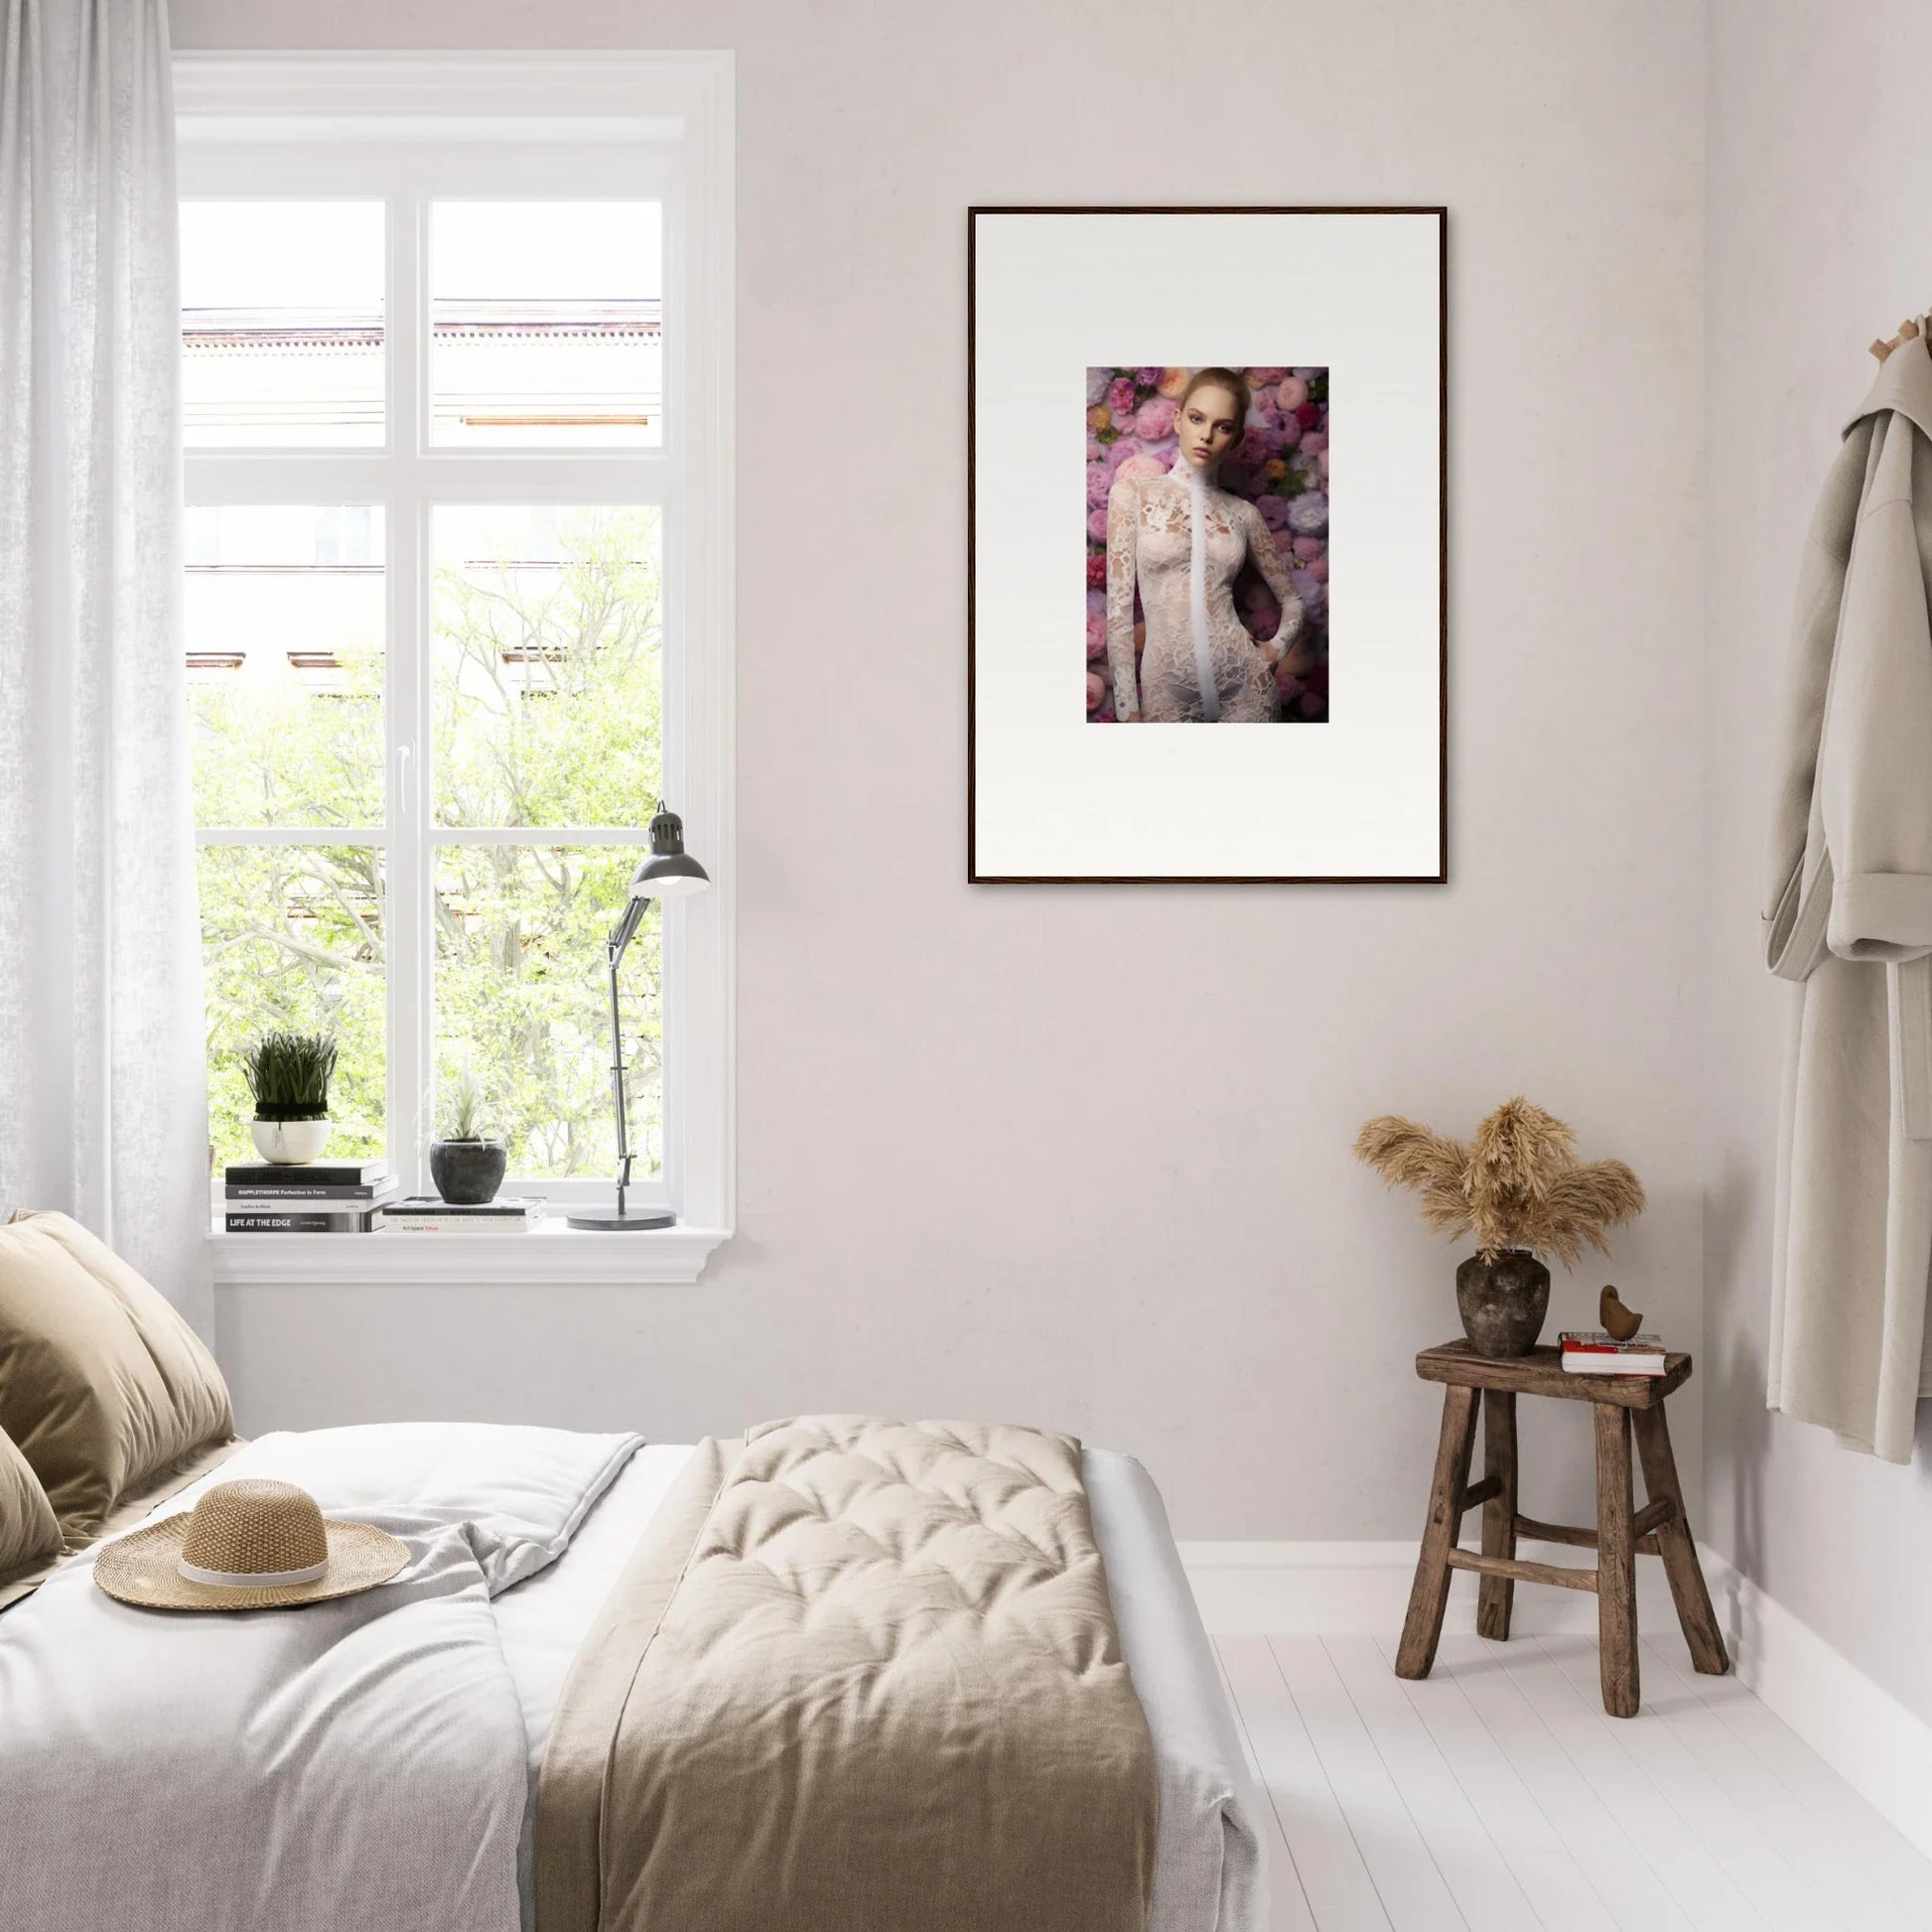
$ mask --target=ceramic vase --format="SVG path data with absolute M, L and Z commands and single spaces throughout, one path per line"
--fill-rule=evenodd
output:
M 1488 1259 L 1477 1253 L 1460 1262 L 1456 1272 L 1457 1303 L 1466 1335 L 1477 1353 L 1498 1359 L 1525 1356 L 1535 1347 L 1547 1312 L 1551 1279 L 1548 1268 L 1527 1249 L 1507 1249 Z

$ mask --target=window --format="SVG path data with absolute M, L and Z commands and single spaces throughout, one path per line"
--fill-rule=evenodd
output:
M 189 57 L 176 64 L 181 130 L 186 625 L 209 1042 L 210 1135 L 218 1161 L 249 1157 L 250 1106 L 238 1050 L 270 1026 L 331 1031 L 340 1044 L 331 1153 L 386 1156 L 410 1191 L 427 1186 L 426 1150 L 454 1076 L 474 1078 L 510 1150 L 510 1186 L 568 1203 L 609 1196 L 616 1162 L 604 951 L 660 796 L 680 812 L 715 890 L 649 912 L 624 958 L 621 1013 L 636 1199 L 664 1201 L 714 1244 L 730 1226 L 730 136 L 728 57 L 398 57 L 345 62 Z M 640 1249 L 630 1234 L 574 1241 Z

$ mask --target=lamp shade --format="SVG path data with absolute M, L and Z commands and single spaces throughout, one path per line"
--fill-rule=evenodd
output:
M 681 818 L 661 804 L 649 824 L 650 853 L 637 867 L 629 884 L 629 897 L 636 900 L 688 896 L 705 890 L 710 882 L 704 867 L 684 850 Z

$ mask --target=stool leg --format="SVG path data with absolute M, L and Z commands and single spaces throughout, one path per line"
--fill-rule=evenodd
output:
M 1466 1488 L 1477 1408 L 1477 1390 L 1451 1384 L 1447 1390 L 1427 1523 L 1396 1664 L 1396 1675 L 1409 1679 L 1426 1678 L 1433 1664 L 1444 1620 L 1450 1577 L 1447 1559 L 1460 1522 L 1462 1492 Z
M 1497 1480 L 1497 1494 L 1483 1504 L 1481 1549 L 1483 1555 L 1511 1559 L 1516 1556 L 1517 1476 L 1515 1393 L 1492 1390 L 1486 1393 L 1481 1404 L 1485 1458 L 1484 1477 Z M 1514 1587 L 1513 1579 L 1484 1575 L 1479 1579 L 1477 1630 L 1484 1637 L 1502 1641 L 1509 1636 Z
M 1684 1635 L 1698 1673 L 1725 1674 L 1730 1668 L 1725 1646 L 1713 1608 L 1686 1514 L 1663 1407 L 1633 1411 L 1633 1420 L 1646 1489 L 1650 1499 L 1668 1498 L 1674 1506 L 1672 1518 L 1657 1530 L 1658 1548 Z
M 1605 1712 L 1618 1718 L 1637 1715 L 1640 1694 L 1635 1597 L 1635 1555 L 1633 1539 L 1629 1410 L 1615 1403 L 1595 1402 L 1594 1408 L 1597 1510 L 1599 1668 Z

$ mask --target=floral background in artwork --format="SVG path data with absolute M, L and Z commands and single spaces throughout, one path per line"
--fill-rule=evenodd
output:
M 1254 401 L 1242 437 L 1220 465 L 1218 485 L 1255 502 L 1288 563 L 1307 615 L 1303 634 L 1317 651 L 1315 662 L 1300 674 L 1278 669 L 1285 722 L 1320 722 L 1327 717 L 1328 370 L 1321 367 L 1250 367 L 1242 370 Z M 1192 370 L 1183 366 L 1089 367 L 1086 392 L 1087 611 L 1087 714 L 1090 722 L 1116 722 L 1105 636 L 1107 502 L 1119 475 L 1161 476 L 1172 469 L 1177 449 L 1173 414 Z M 1259 639 L 1273 636 L 1280 610 L 1260 574 L 1248 563 L 1235 582 L 1235 601 L 1246 627 Z M 1144 623 L 1137 594 L 1135 615 L 1138 652 Z

